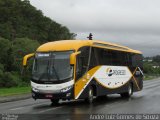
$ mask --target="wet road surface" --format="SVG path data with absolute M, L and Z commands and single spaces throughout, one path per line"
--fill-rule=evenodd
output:
M 72 118 L 80 119 L 83 114 L 87 115 L 92 114 L 133 114 L 131 113 L 138 114 L 151 114 L 160 113 L 160 78 L 154 80 L 144 81 L 144 87 L 142 91 L 134 93 L 132 97 L 128 99 L 121 98 L 120 95 L 109 95 L 105 98 L 98 99 L 94 99 L 94 103 L 90 105 L 86 103 L 82 100 L 74 101 L 68 101 L 62 102 L 61 101 L 59 105 L 55 105 L 53 106 L 50 101 L 51 100 L 39 100 L 35 101 L 31 98 L 29 99 L 11 102 L 4 103 L 0 103 L 0 113 L 3 114 L 9 113 L 10 114 L 21 114 L 23 115 L 19 117 L 30 119 L 27 117 L 33 117 L 34 115 L 34 119 L 47 119 L 47 120 L 51 119 L 56 118 L 56 120 L 60 118 L 60 119 L 64 119 L 68 120 Z

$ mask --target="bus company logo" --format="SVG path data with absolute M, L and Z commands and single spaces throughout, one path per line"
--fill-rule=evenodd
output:
M 126 70 L 114 70 L 110 68 L 107 68 L 106 71 L 107 76 L 112 77 L 110 76 L 117 75 L 126 75 Z
M 113 70 L 111 68 L 107 68 L 106 73 L 109 77 L 113 75 Z

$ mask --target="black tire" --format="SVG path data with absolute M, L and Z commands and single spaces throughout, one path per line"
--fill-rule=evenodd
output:
M 133 92 L 133 88 L 132 84 L 129 84 L 128 87 L 127 92 L 119 94 L 122 96 L 120 97 L 126 98 L 130 98 L 132 96 Z
M 85 100 L 87 103 L 92 104 L 93 103 L 93 99 L 94 95 L 93 92 L 93 88 L 91 86 L 88 91 L 88 96 Z
M 56 105 L 59 104 L 59 99 L 51 99 L 52 105 Z

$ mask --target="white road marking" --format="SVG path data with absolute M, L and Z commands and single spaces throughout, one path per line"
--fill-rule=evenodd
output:
M 20 107 L 9 109 L 11 110 L 15 110 L 24 109 L 28 107 L 31 107 L 39 105 L 45 105 L 47 104 L 43 104 L 39 103 L 40 104 L 35 104 L 27 106 Z
M 154 85 L 149 85 L 144 87 L 144 89 L 152 88 L 155 87 L 159 87 L 160 84 L 152 84 Z
M 37 112 L 36 111 L 36 115 L 38 113 L 42 113 L 46 112 L 60 108 L 64 107 L 62 106 L 58 107 L 56 107 L 44 110 Z
M 26 107 L 20 107 L 11 109 L 9 110 L 15 110 L 24 109 Z

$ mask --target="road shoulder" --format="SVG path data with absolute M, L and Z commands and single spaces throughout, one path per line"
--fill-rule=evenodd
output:
M 29 93 L 25 94 L 15 95 L 10 96 L 0 97 L 0 103 L 3 103 L 8 102 L 21 100 L 31 98 L 31 93 Z

